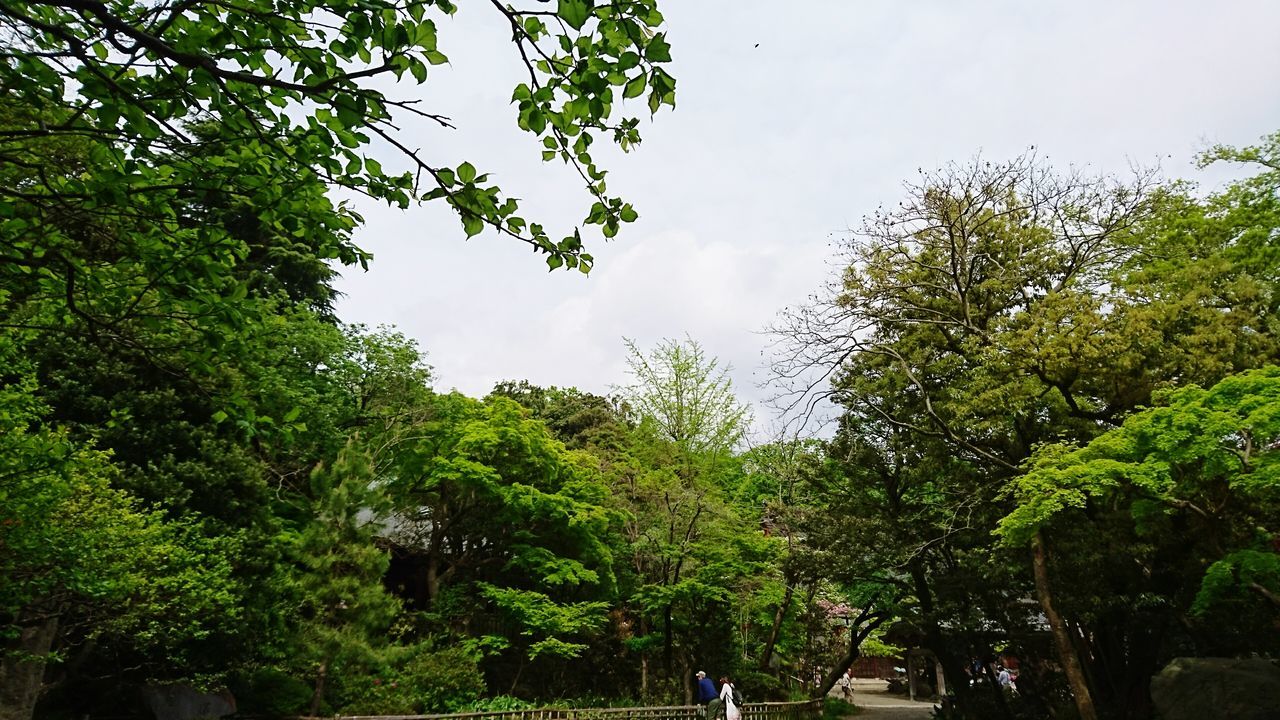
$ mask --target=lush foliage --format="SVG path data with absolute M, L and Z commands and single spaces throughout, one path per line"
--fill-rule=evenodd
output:
M 1280 221 L 1279 135 L 1255 148 L 1213 148 L 1202 160 L 1244 163 L 1249 176 L 1208 197 L 1142 170 L 1127 179 L 1056 173 L 1032 154 L 1004 163 L 952 164 L 909 185 L 907 200 L 872 215 L 847 244 L 848 266 L 816 304 L 789 312 L 776 330 L 787 350 L 775 367 L 784 402 L 797 417 L 811 417 L 827 398 L 840 409 L 830 457 L 839 467 L 828 508 L 838 513 L 810 538 L 845 550 L 834 562 L 852 576 L 877 584 L 903 621 L 890 636 L 936 652 L 962 716 L 1044 715 L 1073 700 L 1080 717 L 1148 717 L 1148 680 L 1171 656 L 1274 652 L 1274 589 L 1276 480 L 1267 469 L 1277 433 L 1273 423 L 1274 370 L 1254 370 L 1277 362 L 1275 244 Z M 1022 658 L 1017 709 L 995 689 L 969 684 L 972 658 L 993 658 L 998 650 Z
M 960 717 L 1016 716 L 1147 717 L 1150 676 L 1174 654 L 1277 654 L 1280 400 L 1280 134 L 1250 148 L 1212 148 L 1202 161 L 1241 164 L 1248 176 L 1211 195 L 1144 171 L 1124 179 L 1057 172 L 1035 157 L 950 165 L 908 186 L 905 201 L 872 215 L 845 244 L 846 266 L 814 304 L 784 315 L 776 380 L 795 417 L 810 417 L 829 399 L 837 413 L 830 437 L 748 445 L 753 422 L 721 362 L 692 338 L 621 347 L 629 373 L 612 396 L 505 381 L 484 399 L 436 391 L 419 347 L 393 329 L 343 325 L 335 316 L 334 274 L 370 259 L 353 241 L 361 216 L 332 197 L 336 188 L 401 207 L 440 200 L 457 212 L 465 236 L 491 230 L 528 244 L 554 267 L 591 268 L 580 227 L 551 234 L 467 161 L 450 167 L 411 148 L 400 123 L 451 121 L 386 89 L 424 85 L 448 59 L 437 21 L 455 12 L 497 12 L 529 77 L 512 90 L 514 122 L 538 140 L 544 159 L 576 167 L 591 203 L 582 223 L 611 238 L 637 211 L 609 193 L 591 146 L 600 134 L 627 150 L 640 140 L 623 101 L 645 97 L 650 112 L 675 104 L 669 45 L 653 0 L 455 8 L 451 2 L 0 0 L 0 719 L 138 713 L 139 687 L 168 681 L 234 689 L 246 714 L 419 713 L 546 704 L 691 701 L 695 670 L 732 676 L 752 701 L 827 690 L 861 656 L 924 646 L 937 656 Z M 999 652 L 1022 659 L 1016 700 L 971 671 Z

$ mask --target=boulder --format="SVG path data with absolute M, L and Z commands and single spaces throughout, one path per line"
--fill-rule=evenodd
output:
M 145 702 L 157 720 L 214 720 L 236 713 L 236 701 L 231 692 L 225 689 L 213 692 L 204 692 L 187 683 L 175 683 L 171 684 L 154 684 L 145 686 L 142 691 Z
M 1203 658 L 1175 658 L 1151 681 L 1151 697 L 1161 720 L 1206 720 L 1217 718 L 1236 720 L 1280 720 L 1280 666 L 1271 661 L 1258 659 Z

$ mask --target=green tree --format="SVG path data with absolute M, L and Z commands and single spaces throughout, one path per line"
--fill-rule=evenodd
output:
M 88 172 L 61 174 L 30 173 L 21 184 L 4 186 L 9 259 L 30 267 L 50 241 L 45 216 L 76 211 L 93 218 L 131 217 L 137 224 L 133 237 L 135 258 L 161 267 L 183 225 L 170 209 L 183 197 L 216 195 L 225 209 L 245 198 L 281 235 L 293 235 L 311 219 L 335 216 L 328 204 L 291 196 L 281 178 L 324 181 L 404 208 L 416 201 L 442 199 L 457 212 L 468 236 L 487 225 L 546 254 L 552 266 L 591 268 L 577 229 L 558 241 L 519 215 L 517 200 L 506 196 L 469 162 L 448 168 L 420 153 L 397 127 L 397 117 L 417 117 L 449 128 L 452 121 L 420 105 L 420 99 L 391 97 L 380 90 L 382 78 L 423 85 L 433 68 L 446 62 L 435 21 L 457 11 L 449 0 L 333 4 L 304 0 L 281 4 L 257 0 L 232 7 L 180 2 L 89 1 L 72 4 L 44 1 L 0 3 L 6 61 L 0 69 L 0 88 L 32 112 L 11 115 L 0 133 L 7 158 L 22 165 L 51 141 L 81 144 Z M 590 156 L 593 133 L 604 134 L 625 149 L 639 142 L 636 118 L 617 116 L 621 101 L 648 92 L 649 110 L 674 104 L 674 80 L 662 67 L 671 57 L 654 1 L 605 4 L 565 0 L 553 11 L 490 3 L 511 30 L 510 40 L 530 75 L 513 93 L 519 126 L 541 140 L 547 161 L 560 158 L 577 169 L 594 203 L 585 220 L 610 237 L 637 215 L 630 205 L 606 193 L 605 175 Z M 225 270 L 234 260 L 198 227 L 188 228 L 190 248 L 206 270 Z M 193 147 L 195 122 L 214 126 L 231 151 L 218 160 Z M 365 151 L 375 141 L 399 151 L 399 169 L 386 169 Z M 326 257 L 356 258 L 352 246 L 339 242 Z
M 754 547 L 753 528 L 727 504 L 728 488 L 735 471 L 733 453 L 747 431 L 749 412 L 734 394 L 727 368 L 691 339 L 663 341 L 646 354 L 633 341 L 625 341 L 632 381 L 622 392 L 636 427 L 632 442 L 635 469 L 624 476 L 620 499 L 626 516 L 625 531 L 637 584 L 632 596 L 638 617 L 636 647 L 641 650 L 641 692 L 648 692 L 649 649 L 660 646 L 661 665 L 670 693 L 678 692 L 690 701 L 695 660 L 717 659 L 726 664 L 734 660 L 735 631 L 731 603 L 739 583 L 759 572 L 767 554 Z
M 818 396 L 834 398 L 853 421 L 848 427 L 869 448 L 886 448 L 883 438 L 896 437 L 908 464 L 928 473 L 912 483 L 925 492 L 925 522 L 902 526 L 925 557 L 924 578 L 933 591 L 933 616 L 944 620 L 952 643 L 986 623 L 1008 620 L 1010 637 L 1031 637 L 1026 623 L 1001 608 L 1033 586 L 1057 639 L 1057 654 L 1083 718 L 1098 712 L 1142 714 L 1146 684 L 1177 629 L 1160 613 L 1146 613 L 1139 568 L 1108 551 L 1131 538 L 1082 525 L 1076 533 L 1039 537 L 1029 568 L 998 553 L 984 536 L 1011 507 L 1003 490 L 1039 443 L 1064 440 L 1086 442 L 1149 401 L 1161 386 L 1191 381 L 1211 384 L 1226 374 L 1261 364 L 1276 355 L 1268 273 L 1251 261 L 1273 241 L 1275 189 L 1270 170 L 1201 202 L 1187 187 L 1139 173 L 1130 181 L 1056 174 L 1030 156 L 1007 163 L 973 163 L 924 174 L 900 206 L 872 215 L 848 243 L 849 265 L 821 303 L 790 314 L 779 329 L 791 352 L 776 368 L 788 404 L 804 415 Z M 975 591 L 973 578 L 1012 590 L 1005 599 Z M 1099 643 L 1080 649 L 1068 625 L 1080 626 Z M 923 611 L 926 596 L 919 588 L 912 600 Z M 949 686 L 963 688 L 964 676 L 948 677 Z M 1093 591 L 1105 576 L 1111 593 Z M 964 521 L 946 532 L 950 517 Z M 834 376 L 829 393 L 819 383 Z
M 585 641 L 604 623 L 604 609 L 615 588 L 613 558 L 608 536 L 613 520 L 604 506 L 608 491 L 585 457 L 568 450 L 514 401 L 496 395 L 484 403 L 455 394 L 429 396 L 410 433 L 388 450 L 388 461 L 380 465 L 379 475 L 392 505 L 382 534 L 396 545 L 397 553 L 412 565 L 421 591 L 413 599 L 428 615 L 431 630 L 448 633 L 472 624 L 492 626 L 486 646 L 496 652 L 491 671 L 517 687 L 530 660 L 574 659 L 586 648 Z
M 341 673 L 350 666 L 376 665 L 378 644 L 386 642 L 388 629 L 399 610 L 399 602 L 385 591 L 382 581 L 389 564 L 388 553 L 373 543 L 379 526 L 370 519 L 386 512 L 385 500 L 376 487 L 368 459 L 357 448 L 347 448 L 332 465 L 314 470 L 311 478 L 313 505 L 304 525 L 291 535 L 291 558 L 298 568 L 293 578 L 299 602 L 296 612 L 300 622 L 290 661 L 315 679 L 309 714 L 315 717 L 320 709 L 329 675 Z
M 1280 371 L 1273 366 L 1228 377 L 1207 390 L 1192 386 L 1159 395 L 1156 406 L 1131 415 L 1122 425 L 1078 448 L 1057 444 L 1041 446 L 1030 461 L 1030 471 L 1017 479 L 1014 490 L 1018 505 L 997 527 L 1002 540 L 1010 546 L 1025 546 L 1048 525 L 1124 523 L 1137 541 L 1131 545 L 1132 559 L 1145 567 L 1151 594 L 1167 595 L 1161 585 L 1185 588 L 1167 598 L 1178 618 L 1191 625 L 1199 615 L 1222 621 L 1228 608 L 1234 620 L 1198 628 L 1198 641 L 1218 650 L 1275 649 L 1255 644 L 1280 611 L 1280 559 L 1273 546 L 1278 530 L 1274 526 L 1280 483 L 1275 449 L 1280 433 Z M 1254 640 L 1237 646 L 1243 636 Z M 1171 543 L 1170 534 L 1183 539 Z
M 66 430 L 45 425 L 29 361 L 14 354 L 15 347 L 0 336 L 0 353 L 8 373 L 20 372 L 16 380 L 0 383 L 0 580 L 0 718 L 19 720 L 30 718 L 45 688 L 43 680 L 47 661 L 55 649 L 65 654 L 122 636 L 151 655 L 171 654 L 180 661 L 186 642 L 237 621 L 239 592 L 228 557 L 236 551 L 234 538 L 206 539 L 192 523 L 169 521 L 162 512 L 144 509 L 135 498 L 110 486 L 117 473 L 108 453 L 87 448 L 74 440 Z
M 633 341 L 624 339 L 628 355 L 628 368 L 634 382 L 622 389 L 622 394 L 637 417 L 652 424 L 659 435 L 690 457 L 703 456 L 717 460 L 743 440 L 750 421 L 750 411 L 735 396 L 728 373 L 730 369 L 708 355 L 698 342 L 688 338 L 683 341 L 665 339 L 649 352 L 642 351 Z

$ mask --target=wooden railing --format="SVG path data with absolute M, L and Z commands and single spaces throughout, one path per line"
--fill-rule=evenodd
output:
M 566 709 L 552 708 L 423 715 L 392 715 L 340 716 L 331 720 L 706 720 L 701 706 L 662 706 L 654 707 Z M 747 703 L 742 706 L 743 720 L 815 720 L 822 714 L 822 699 L 804 701 Z

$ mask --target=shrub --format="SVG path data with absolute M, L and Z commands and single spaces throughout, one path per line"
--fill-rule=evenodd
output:
M 469 650 L 459 647 L 432 649 L 422 645 L 399 649 L 383 671 L 344 678 L 339 693 L 342 712 L 353 714 L 377 714 L 445 713 L 463 710 L 477 701 L 485 690 L 477 656 Z
M 239 711 L 248 714 L 274 717 L 303 714 L 308 710 L 313 691 L 309 684 L 274 668 L 260 668 L 247 677 L 231 683 L 231 688 L 236 698 Z
M 743 695 L 745 702 L 785 701 L 792 699 L 781 681 L 774 675 L 756 670 L 743 670 L 733 676 L 733 683 Z
M 827 697 L 823 706 L 823 720 L 839 720 L 842 718 L 859 714 L 862 710 L 857 706 L 842 699 L 833 697 Z

